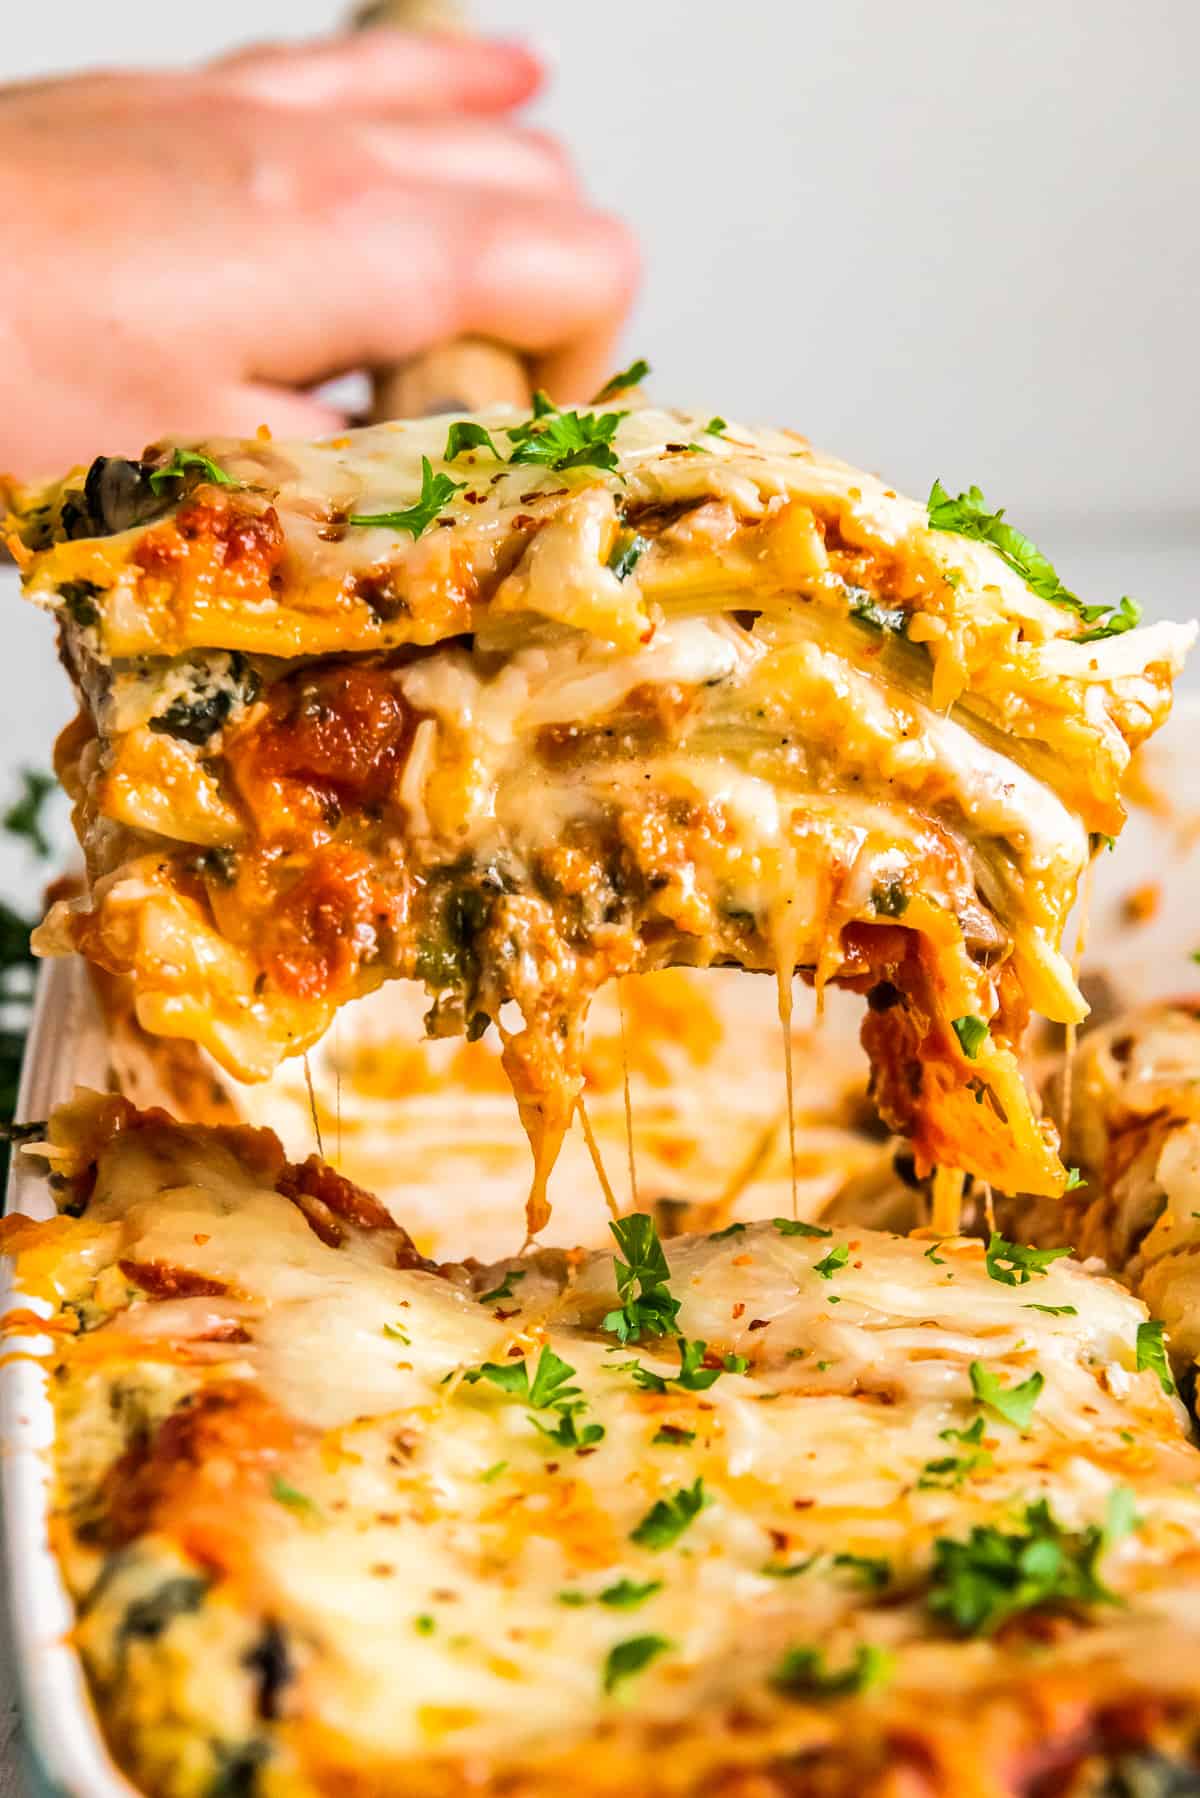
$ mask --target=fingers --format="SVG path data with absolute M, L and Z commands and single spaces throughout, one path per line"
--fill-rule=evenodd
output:
M 404 181 L 431 184 L 456 184 L 475 188 L 509 190 L 529 195 L 568 196 L 576 190 L 576 179 L 569 158 L 555 139 L 546 134 L 505 124 L 466 119 L 458 121 L 399 122 L 372 120 L 353 126 L 353 140 L 377 166 Z
M 209 301 L 226 307 L 231 326 L 240 333 L 246 365 L 267 381 L 307 383 L 339 368 L 390 363 L 463 334 L 481 335 L 547 356 L 573 386 L 603 372 L 604 347 L 626 310 L 637 279 L 637 258 L 629 232 L 618 221 L 572 200 L 470 189 L 409 190 L 389 203 L 386 183 L 340 202 L 335 220 L 291 211 L 274 217 L 270 234 L 259 237 L 254 261 L 228 258 L 210 277 Z M 557 354 L 571 342 L 584 346 L 578 354 Z M 213 291 L 218 280 L 228 285 L 222 296 Z
M 430 114 L 462 112 L 499 113 L 523 104 L 541 85 L 544 69 L 532 51 L 520 43 L 446 35 L 414 34 L 385 27 L 297 46 L 262 46 L 242 52 L 211 65 L 223 88 L 245 98 L 281 106 L 308 109 L 340 108 L 355 114 L 394 111 Z

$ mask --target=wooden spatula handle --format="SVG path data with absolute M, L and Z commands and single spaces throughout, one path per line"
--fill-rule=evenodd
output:
M 373 371 L 372 417 L 376 422 L 398 417 L 416 417 L 445 411 L 475 410 L 498 404 L 528 405 L 532 389 L 527 366 L 515 350 L 478 337 L 446 342 L 400 364 Z M 461 8 L 452 0 L 369 0 L 354 13 L 351 24 L 356 30 L 387 25 L 413 30 L 462 31 L 466 28 Z

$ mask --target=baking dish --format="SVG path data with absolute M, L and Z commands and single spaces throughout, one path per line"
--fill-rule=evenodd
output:
M 33 1775 L 38 1793 L 69 1794 L 71 1798 L 130 1798 L 134 1791 L 106 1754 L 69 1636 L 72 1612 L 48 1541 L 47 1451 L 52 1443 L 53 1421 L 42 1366 L 33 1357 L 45 1341 L 10 1338 L 0 1371 L 0 1428 L 4 1441 L 3 1488 L 10 1621 Z M 1135 812 L 1116 858 L 1100 857 L 1092 910 L 1091 966 L 1102 969 L 1118 1002 L 1139 1003 L 1192 990 L 1198 984 L 1188 958 L 1200 939 L 1200 922 L 1194 914 L 1196 817 L 1200 816 L 1200 770 L 1188 753 L 1200 707 L 1184 704 L 1142 768 L 1141 791 L 1151 803 Z M 103 1027 L 82 965 L 69 960 L 47 964 L 40 978 L 17 1115 L 26 1120 L 43 1117 L 78 1084 L 105 1085 L 109 1060 Z M 17 1157 L 10 1178 L 7 1209 L 38 1218 L 53 1212 L 43 1181 Z M 41 1301 L 17 1289 L 4 1274 L 3 1305 L 43 1310 Z M 766 983 L 752 983 L 760 1003 Z M 774 1066 L 763 1077 L 777 1078 Z

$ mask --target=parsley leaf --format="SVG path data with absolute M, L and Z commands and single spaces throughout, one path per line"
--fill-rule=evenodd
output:
M 1043 1373 L 1035 1370 L 1026 1381 L 1007 1388 L 981 1361 L 970 1362 L 969 1371 L 972 1388 L 979 1402 L 988 1406 L 1007 1422 L 1022 1431 L 1028 1429 L 1036 1403 L 1045 1383 Z
M 727 420 L 719 415 L 714 415 L 703 428 L 702 434 L 721 436 L 727 430 Z
M 622 1343 L 672 1333 L 681 1304 L 669 1292 L 670 1270 L 652 1217 L 644 1213 L 634 1213 L 627 1217 L 610 1222 L 610 1230 L 627 1259 L 614 1258 L 614 1273 L 621 1307 L 602 1318 L 601 1328 L 616 1335 Z
M 527 1275 L 527 1270 L 509 1269 L 500 1284 L 486 1293 L 479 1295 L 479 1303 L 486 1304 L 501 1300 L 511 1299 L 515 1296 L 512 1289 L 514 1284 L 523 1281 Z
M 974 1526 L 966 1539 L 942 1538 L 935 1542 L 933 1564 L 927 1601 L 930 1611 L 961 1635 L 991 1634 L 1012 1616 L 1045 1607 L 1118 1601 L 1099 1579 L 1098 1560 L 1113 1538 L 1108 1529 L 1093 1525 L 1080 1532 L 1069 1532 L 1056 1521 L 1044 1499 L 1028 1506 L 1019 1529 L 1005 1532 L 992 1526 Z
M 833 1556 L 833 1567 L 848 1572 L 864 1589 L 881 1590 L 891 1582 L 891 1564 L 885 1557 L 865 1556 L 849 1553 L 838 1553 Z
M 598 1594 L 599 1602 L 616 1609 L 630 1609 L 638 1607 L 661 1589 L 663 1584 L 661 1580 L 638 1582 L 623 1578 L 610 1586 L 605 1588 Z
M 587 1423 L 580 1428 L 577 1421 L 578 1414 L 587 1409 L 586 1401 L 577 1400 L 555 1404 L 559 1421 L 552 1427 L 532 1415 L 530 1419 L 541 1434 L 556 1446 L 564 1450 L 577 1450 L 594 1446 L 605 1437 L 605 1427 L 598 1423 Z
M 3 815 L 3 828 L 12 835 L 26 839 L 35 856 L 44 860 L 52 854 L 52 847 L 43 827 L 43 816 L 46 800 L 58 785 L 52 776 L 36 769 L 22 768 L 19 773 L 24 790 Z
M 1030 1302 L 1025 1304 L 1023 1308 L 1032 1309 L 1044 1314 L 1056 1317 L 1078 1315 L 1077 1308 L 1071 1305 L 1053 1306 Z
M 823 1650 L 811 1647 L 796 1647 L 787 1651 L 770 1676 L 771 1684 L 779 1691 L 797 1698 L 843 1696 L 862 1693 L 885 1682 L 889 1678 L 893 1663 L 891 1655 L 878 1645 L 861 1643 L 856 1647 L 853 1660 L 846 1666 L 835 1671 L 827 1668 Z
M 849 1258 L 849 1249 L 847 1244 L 840 1244 L 835 1247 L 820 1261 L 814 1264 L 813 1271 L 823 1279 L 828 1280 L 847 1265 Z
M 675 1645 L 668 1639 L 652 1633 L 628 1639 L 615 1645 L 606 1657 L 603 1679 L 603 1687 L 606 1694 L 612 1694 L 621 1683 L 641 1671 L 661 1654 L 670 1650 Z
M 575 1376 L 575 1369 L 566 1363 L 549 1346 L 543 1346 L 531 1381 L 527 1362 L 486 1363 L 464 1373 L 464 1382 L 472 1385 L 483 1378 L 506 1392 L 524 1400 L 536 1409 L 547 1408 L 582 1397 L 579 1388 L 566 1384 Z
M 630 1371 L 636 1384 L 646 1390 L 664 1395 L 671 1384 L 690 1391 L 707 1391 L 724 1372 L 744 1373 L 749 1365 L 749 1358 L 731 1353 L 724 1356 L 720 1366 L 712 1367 L 703 1365 L 709 1348 L 705 1341 L 676 1337 L 676 1346 L 680 1359 L 679 1374 L 664 1376 L 634 1360 L 620 1365 L 615 1371 Z
M 352 526 L 370 527 L 377 526 L 408 532 L 415 539 L 419 538 L 454 494 L 464 489 L 467 483 L 454 481 L 444 474 L 434 475 L 429 458 L 422 455 L 422 483 L 420 497 L 411 508 L 372 515 L 351 515 L 346 522 Z
M 1163 1391 L 1167 1396 L 1174 1396 L 1176 1389 L 1167 1358 L 1164 1337 L 1164 1324 L 1155 1318 L 1139 1323 L 1136 1335 L 1136 1370 L 1152 1370 L 1157 1376 Z
M 1088 1182 L 1078 1167 L 1070 1167 L 1067 1171 L 1067 1178 L 1063 1190 L 1064 1194 L 1087 1186 Z
M 946 1259 L 935 1252 L 941 1246 L 944 1239 L 940 1239 L 932 1244 L 923 1252 L 924 1258 L 929 1259 L 933 1265 L 945 1265 Z
M 772 1220 L 774 1228 L 784 1237 L 826 1238 L 832 1235 L 832 1229 L 819 1226 L 799 1220 L 777 1217 Z
M 581 466 L 612 470 L 619 463 L 611 442 L 625 412 L 613 412 L 602 414 L 550 410 L 538 412 L 535 405 L 534 417 L 526 424 L 505 431 L 515 446 L 509 459 L 512 464 L 537 464 L 559 471 Z
M 204 479 L 214 484 L 224 486 L 238 486 L 238 482 L 207 455 L 194 450 L 176 447 L 169 463 L 152 471 L 149 476 L 149 484 L 154 494 L 161 494 L 167 482 L 184 478 L 189 471 L 198 469 Z
M 652 1445 L 688 1446 L 696 1440 L 696 1432 L 676 1425 L 667 1424 L 660 1427 L 652 1439 Z
M 1036 1275 L 1044 1276 L 1051 1262 L 1071 1254 L 1069 1246 L 1042 1250 L 1009 1242 L 993 1230 L 988 1244 L 985 1260 L 988 1275 L 994 1280 L 1012 1286 L 1025 1285 Z
M 631 1533 L 631 1540 L 654 1551 L 660 1551 L 674 1544 L 691 1523 L 711 1501 L 704 1490 L 702 1479 L 698 1477 L 692 1486 L 681 1488 L 669 1498 L 657 1500 Z
M 600 404 L 620 393 L 639 385 L 651 372 L 649 363 L 643 358 L 637 358 L 629 367 L 610 378 L 593 398 L 592 405 Z
M 709 1233 L 708 1240 L 714 1242 L 725 1240 L 745 1232 L 747 1225 L 743 1222 L 734 1222 L 720 1230 Z
M 272 1476 L 269 1489 L 271 1498 L 302 1515 L 315 1519 L 321 1516 L 321 1510 L 314 1500 L 291 1484 L 277 1473 Z
M 968 1446 L 971 1452 L 965 1455 L 940 1457 L 925 1463 L 917 1483 L 919 1489 L 938 1489 L 957 1490 L 973 1471 L 992 1465 L 992 1454 L 981 1447 L 985 1424 L 984 1419 L 980 1414 L 966 1430 L 947 1428 L 939 1432 L 940 1439 L 947 1441 L 956 1441 Z
M 1092 641 L 1130 631 L 1141 619 L 1141 610 L 1135 601 L 1123 597 L 1118 608 L 1085 605 L 1061 580 L 1050 561 L 1029 538 L 1005 521 L 1003 508 L 989 513 L 981 490 L 975 485 L 955 498 L 949 494 L 939 481 L 934 481 L 927 505 L 929 527 L 991 544 L 1007 564 L 1020 575 L 1035 594 L 1052 603 L 1072 609 L 1089 628 L 1074 640 Z
M 1139 603 L 1125 595 L 1116 607 L 1091 628 L 1077 634 L 1075 640 L 1079 642 L 1092 642 L 1122 634 L 1134 628 L 1141 622 L 1142 609 Z
M 766 1563 L 759 1570 L 762 1575 L 779 1579 L 789 1579 L 797 1577 L 808 1571 L 815 1563 L 819 1557 L 815 1554 L 795 1563 Z
M 489 432 L 484 427 L 473 421 L 467 420 L 454 422 L 450 425 L 443 460 L 451 462 L 469 449 L 484 448 L 497 461 L 503 460 Z
M 965 1057 L 970 1060 L 976 1060 L 983 1045 L 989 1034 L 988 1024 L 982 1019 L 970 1016 L 963 1016 L 952 1020 L 952 1027 Z

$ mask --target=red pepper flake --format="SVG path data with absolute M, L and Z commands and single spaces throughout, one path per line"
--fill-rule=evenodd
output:
M 732 1318 L 739 1319 L 743 1316 L 746 1308 L 744 1302 L 738 1302 L 733 1306 L 731 1314 Z
M 792 1508 L 801 1511 L 814 1507 L 816 1502 L 814 1498 L 795 1498 L 792 1502 Z
M 747 1327 L 749 1331 L 756 1331 L 768 1327 L 769 1320 L 759 1318 L 751 1320 Z

